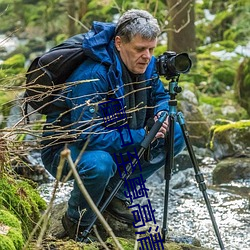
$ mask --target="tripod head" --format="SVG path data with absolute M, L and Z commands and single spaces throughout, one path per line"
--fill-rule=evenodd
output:
M 182 89 L 179 85 L 178 87 L 179 76 L 175 77 L 177 78 L 172 78 L 170 82 L 169 83 L 169 91 L 168 89 L 170 96 L 170 100 L 171 100 L 175 99 L 176 95 L 182 91 Z

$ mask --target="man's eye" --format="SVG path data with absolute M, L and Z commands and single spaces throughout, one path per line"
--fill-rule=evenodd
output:
M 143 52 L 145 50 L 143 48 L 139 48 L 135 50 L 138 52 Z

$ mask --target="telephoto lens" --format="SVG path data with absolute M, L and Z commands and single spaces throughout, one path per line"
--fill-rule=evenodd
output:
M 182 73 L 188 73 L 191 68 L 192 64 L 192 62 L 188 54 L 184 53 L 176 54 L 176 52 L 170 51 L 168 51 L 158 57 L 156 63 L 156 67 L 158 74 L 166 77 L 166 79 L 170 79 L 180 75 Z

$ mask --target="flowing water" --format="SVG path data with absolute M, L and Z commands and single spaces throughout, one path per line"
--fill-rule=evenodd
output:
M 222 240 L 226 250 L 250 250 L 250 202 L 249 198 L 250 188 L 250 180 L 232 182 L 228 184 L 213 186 L 212 181 L 211 174 L 215 164 L 211 158 L 206 158 L 203 162 L 201 168 L 207 188 L 207 192 L 209 199 Z M 173 175 L 170 181 L 169 203 L 167 207 L 168 213 L 168 217 L 167 224 L 170 234 L 174 234 L 178 238 L 192 237 L 196 238 L 200 241 L 202 246 L 216 250 L 220 250 L 219 244 L 202 194 L 197 185 L 194 175 L 194 170 L 191 168 L 177 172 Z M 161 226 L 163 222 L 164 206 L 165 182 L 159 175 L 155 175 L 147 180 L 146 185 L 149 190 L 152 207 L 156 210 L 155 215 L 157 225 Z M 55 202 L 58 203 L 68 199 L 72 186 L 72 181 L 59 188 Z M 45 200 L 49 201 L 53 187 L 53 182 L 45 184 L 42 184 L 39 189 L 41 194 Z M 141 204 L 145 201 L 141 199 Z
M 204 176 L 207 188 L 207 192 L 216 222 L 219 228 L 219 232 L 226 250 L 250 250 L 250 202 L 249 198 L 250 190 L 250 180 L 233 182 L 226 184 L 216 186 L 212 186 L 211 175 L 214 165 L 212 159 L 206 159 L 207 161 L 201 169 Z M 180 186 L 175 189 L 170 180 L 170 187 L 172 186 L 169 196 L 168 212 L 168 229 L 178 235 L 194 237 L 200 240 L 202 245 L 216 250 L 220 248 L 202 193 L 197 186 L 194 175 L 194 170 L 191 168 L 174 174 L 172 178 L 175 185 Z M 165 191 L 165 183 L 161 183 L 153 189 L 152 195 L 154 203 L 152 206 L 158 208 L 158 221 L 161 225 L 164 211 L 162 206 L 163 202 L 162 198 Z M 156 194 L 158 194 L 156 199 Z

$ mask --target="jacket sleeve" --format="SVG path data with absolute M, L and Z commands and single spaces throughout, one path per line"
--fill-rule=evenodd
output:
M 71 126 L 71 130 L 77 138 L 77 144 L 82 148 L 87 141 L 87 148 L 90 149 L 109 151 L 107 152 L 113 153 L 117 151 L 127 151 L 131 148 L 136 147 L 141 143 L 145 136 L 145 130 L 141 129 L 135 130 L 124 128 L 119 131 L 116 129 L 107 129 L 104 125 L 103 118 L 100 111 L 99 104 L 104 101 L 104 99 L 109 89 L 109 83 L 105 77 L 107 74 L 106 69 L 103 65 L 94 64 L 91 66 L 85 62 L 76 70 L 68 80 L 68 82 L 74 82 L 73 86 L 69 87 L 66 91 L 67 94 L 66 101 L 71 110 L 70 112 Z M 76 83 L 82 79 L 89 79 L 89 81 L 78 83 Z M 133 145 L 131 142 L 131 136 L 133 141 Z M 87 66 L 89 70 L 85 70 Z M 131 145 L 123 147 L 127 144 Z

